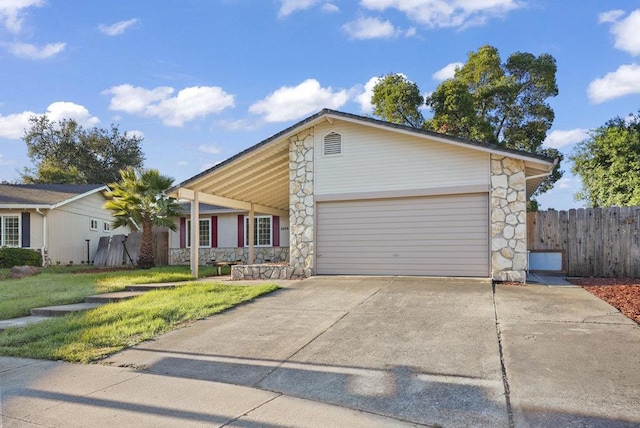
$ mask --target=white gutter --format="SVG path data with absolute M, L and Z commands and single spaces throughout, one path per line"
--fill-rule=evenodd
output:
M 43 241 L 41 250 L 42 262 L 43 267 L 46 266 L 46 261 L 47 239 L 47 216 L 46 214 L 42 212 L 40 208 L 36 208 L 36 212 L 38 212 L 43 218 L 43 234 L 42 239 Z

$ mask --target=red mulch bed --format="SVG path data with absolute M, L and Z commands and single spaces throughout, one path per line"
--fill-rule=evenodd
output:
M 580 286 L 618 309 L 625 315 L 636 322 L 640 324 L 640 278 L 573 278 L 568 281 Z

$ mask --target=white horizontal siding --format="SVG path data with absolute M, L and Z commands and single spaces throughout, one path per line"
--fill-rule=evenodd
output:
M 314 190 L 316 195 L 324 195 L 341 193 L 374 192 L 413 189 L 430 189 L 462 186 L 489 185 L 489 154 L 483 152 L 389 131 L 336 120 L 333 125 L 326 122 L 316 126 L 314 134 L 315 148 Z M 342 134 L 343 154 L 338 156 L 323 156 L 322 145 L 323 137 L 331 131 Z
M 330 202 L 318 202 L 317 237 L 317 273 L 322 274 L 373 274 L 398 275 L 477 276 L 488 277 L 488 194 L 484 194 Z

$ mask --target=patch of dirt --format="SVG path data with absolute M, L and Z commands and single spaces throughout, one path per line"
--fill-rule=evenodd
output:
M 640 278 L 570 278 L 570 282 L 581 287 L 615 307 L 629 318 L 640 324 Z

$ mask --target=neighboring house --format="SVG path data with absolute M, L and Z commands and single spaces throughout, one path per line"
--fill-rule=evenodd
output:
M 248 215 L 246 211 L 205 204 L 199 204 L 199 260 L 201 265 L 214 261 L 227 261 L 248 260 Z M 275 215 L 256 215 L 254 221 L 256 231 L 255 250 L 255 263 L 288 261 L 289 249 L 289 233 L 288 216 L 282 224 L 280 217 Z M 189 264 L 190 258 L 191 237 L 188 232 L 191 227 L 191 204 L 183 204 L 184 215 L 176 220 L 176 230 L 169 232 L 170 264 Z
M 108 188 L 104 185 L 25 184 L 0 184 L 0 246 L 29 248 L 42 252 L 44 264 L 81 264 L 93 260 L 100 237 L 120 233 L 128 233 L 125 229 L 112 230 L 112 218 L 110 212 L 102 207 L 106 200 L 104 193 Z
M 555 159 L 485 143 L 471 141 L 365 117 L 331 110 L 322 110 L 227 160 L 185 181 L 170 191 L 172 195 L 192 201 L 191 216 L 200 218 L 200 204 L 212 204 L 246 212 L 248 217 L 263 215 L 278 216 L 280 225 L 289 225 L 289 261 L 294 277 L 323 274 L 414 275 L 488 277 L 500 280 L 524 281 L 527 266 L 526 201 L 555 166 Z M 260 239 L 255 232 L 249 235 L 246 263 L 253 264 Z M 199 247 L 191 248 L 191 268 L 196 271 Z M 224 230 L 218 222 L 217 233 L 233 233 L 233 228 Z M 195 229 L 188 232 L 197 240 Z

